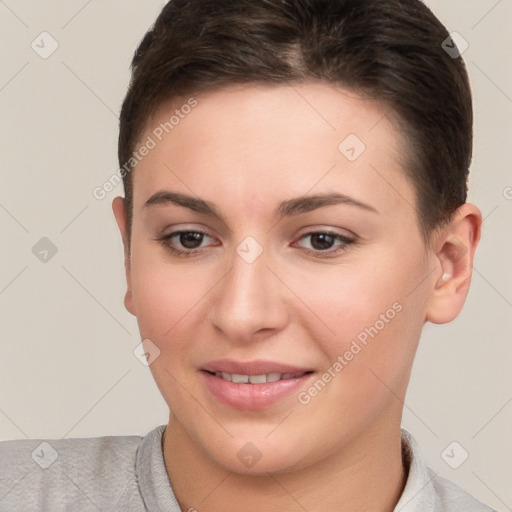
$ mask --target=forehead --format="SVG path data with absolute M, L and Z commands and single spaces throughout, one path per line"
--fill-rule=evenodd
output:
M 355 196 L 387 201 L 389 207 L 398 207 L 403 200 L 414 202 L 412 187 L 405 178 L 401 163 L 404 143 L 402 136 L 389 119 L 389 108 L 381 103 L 360 97 L 353 91 L 322 83 L 309 82 L 304 84 L 235 86 L 190 97 L 180 97 L 164 105 L 147 126 L 140 143 L 152 139 L 155 146 L 136 167 L 133 178 L 135 208 L 159 189 L 176 189 L 210 199 L 221 197 L 234 206 L 254 212 L 257 204 L 261 210 L 286 196 L 293 196 L 335 189 Z

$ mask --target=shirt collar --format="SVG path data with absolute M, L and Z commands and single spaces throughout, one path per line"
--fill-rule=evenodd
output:
M 399 500 L 393 512 L 434 512 L 439 509 L 439 505 L 437 495 L 435 491 L 434 482 L 436 475 L 426 466 L 424 458 L 418 444 L 411 434 L 405 430 L 401 428 L 402 452 L 402 456 L 406 467 L 408 467 L 408 474 L 405 487 Z
M 136 475 L 143 500 L 147 509 L 153 512 L 181 512 L 172 488 L 165 465 L 162 442 L 166 425 L 161 425 L 150 432 L 142 439 L 137 453 L 136 464 Z M 406 430 L 401 429 L 402 454 L 405 465 L 408 469 L 408 475 L 403 492 L 393 512 L 434 512 L 440 508 L 434 486 L 434 480 L 436 476 L 426 465 L 420 449 L 415 439 Z
M 136 462 L 136 475 L 141 493 L 146 509 L 152 512 L 180 512 L 180 508 L 178 504 L 171 485 L 165 465 L 162 442 L 163 440 L 163 435 L 166 425 L 161 425 L 150 432 L 142 439 L 137 453 Z

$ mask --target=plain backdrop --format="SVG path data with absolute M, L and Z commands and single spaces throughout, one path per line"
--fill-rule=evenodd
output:
M 0 388 L 0 439 L 83 437 L 132 434 L 143 435 L 156 426 L 167 422 L 168 412 L 148 369 L 132 353 L 140 341 L 136 320 L 123 308 L 125 286 L 121 243 L 111 210 L 112 199 L 123 192 L 119 185 L 101 201 L 91 193 L 117 170 L 118 113 L 129 81 L 129 64 L 136 46 L 165 3 L 154 0 L 78 0 L 34 2 L 30 0 L 0 0 L 0 42 L 3 50 L 0 71 L 0 223 L 1 227 L 0 304 L 1 313 Z M 469 45 L 463 56 L 469 71 L 474 97 L 475 127 L 474 152 L 470 183 L 470 201 L 479 206 L 485 218 L 482 241 L 476 257 L 472 287 L 462 314 L 451 325 L 426 325 L 419 348 L 404 409 L 403 425 L 417 438 L 429 465 L 499 511 L 512 510 L 512 340 L 512 181 L 510 148 L 512 121 L 512 0 L 432 0 L 427 3 L 451 32 L 456 30 Z M 452 469 L 440 454 L 454 441 L 470 455 L 458 469 Z M 57 44 L 58 48 L 47 59 L 40 56 Z M 41 250 L 47 250 L 46 261 L 41 261 Z

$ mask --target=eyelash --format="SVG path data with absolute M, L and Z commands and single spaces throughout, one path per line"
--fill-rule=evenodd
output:
M 318 257 L 323 258 L 331 257 L 336 255 L 339 253 L 347 250 L 349 246 L 355 244 L 356 240 L 340 234 L 328 231 L 315 231 L 304 234 L 298 239 L 301 240 L 313 235 L 327 235 L 344 243 L 337 249 L 322 250 L 304 249 L 307 253 L 312 254 Z M 195 255 L 201 251 L 201 249 L 180 250 L 169 244 L 170 240 L 182 234 L 188 234 L 192 233 L 196 234 L 200 234 L 211 238 L 209 234 L 200 230 L 180 230 L 157 238 L 167 250 L 179 257 L 190 257 Z

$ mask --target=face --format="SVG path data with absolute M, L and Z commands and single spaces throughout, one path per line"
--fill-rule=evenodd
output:
M 364 435 L 368 439 L 399 425 L 403 398 L 427 307 L 431 279 L 427 279 L 432 261 L 421 236 L 413 187 L 400 165 L 402 138 L 385 115 L 386 107 L 323 83 L 295 85 L 233 87 L 195 97 L 194 108 L 182 108 L 188 98 L 164 107 L 140 140 L 141 145 L 150 137 L 156 144 L 136 167 L 133 175 L 134 195 L 130 255 L 127 265 L 128 290 L 124 304 L 137 318 L 142 339 L 151 341 L 146 350 L 156 357 L 149 367 L 171 411 L 170 428 L 216 463 L 232 471 L 252 473 L 298 469 L 351 450 Z M 181 116 L 168 135 L 160 127 L 179 109 Z

